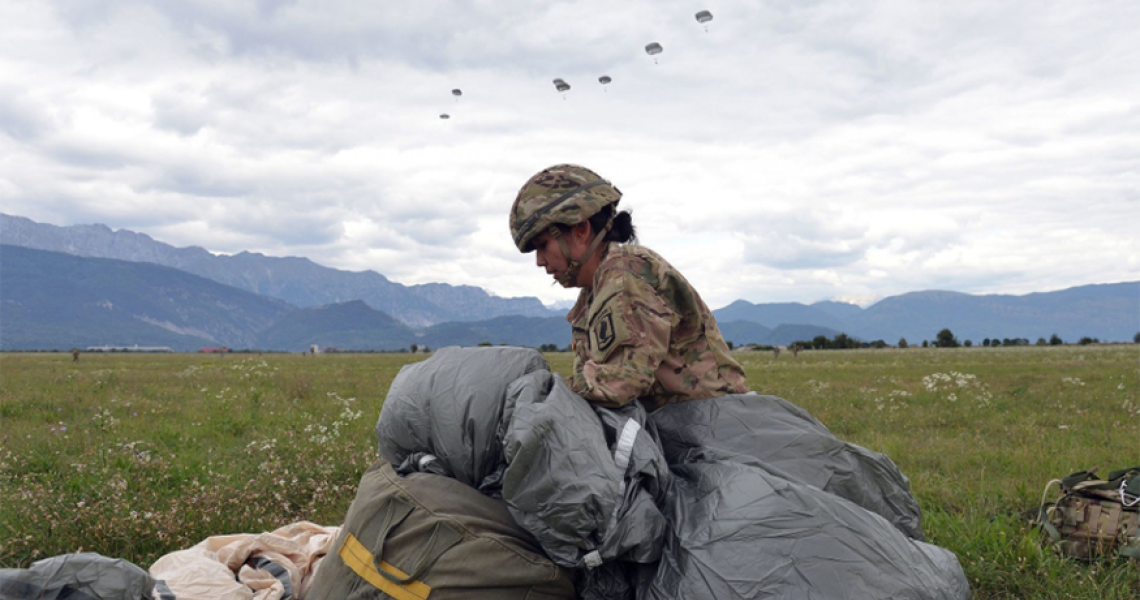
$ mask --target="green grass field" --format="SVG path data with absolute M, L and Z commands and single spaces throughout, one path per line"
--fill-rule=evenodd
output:
M 219 534 L 266 531 L 302 519 L 330 526 L 341 523 L 363 469 L 375 458 L 374 424 L 388 387 L 401 366 L 426 356 L 389 354 L 333 355 L 83 355 L 78 363 L 62 354 L 0 354 L 0 567 L 22 567 L 47 556 L 88 550 L 126 559 L 145 567 L 162 555 Z M 1133 562 L 1085 564 L 1056 557 L 1022 515 L 1039 504 L 1048 480 L 1097 466 L 1102 473 L 1140 463 L 1140 345 L 1111 346 L 823 351 L 792 354 L 738 353 L 754 391 L 781 396 L 809 410 L 840 438 L 889 454 L 909 478 L 922 508 L 928 540 L 957 552 L 977 598 L 1045 598 L 1134 599 L 1140 597 L 1140 566 Z M 553 371 L 569 372 L 569 354 L 550 354 Z

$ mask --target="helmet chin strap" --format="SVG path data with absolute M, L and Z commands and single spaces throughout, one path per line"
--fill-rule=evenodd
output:
M 577 258 L 572 258 L 567 242 L 561 231 L 557 226 L 551 225 L 548 231 L 551 237 L 557 240 L 564 256 L 568 261 L 568 266 L 564 273 L 558 278 L 558 282 L 565 287 L 572 287 L 576 282 L 577 277 L 583 263 L 589 260 L 600 246 L 602 241 L 611 229 L 615 220 L 611 217 L 606 224 L 595 236 L 583 254 Z

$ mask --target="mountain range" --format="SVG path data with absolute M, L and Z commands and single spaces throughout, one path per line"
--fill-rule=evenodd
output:
M 362 350 L 391 350 L 408 349 L 414 346 L 433 348 L 455 345 L 472 346 L 487 344 L 538 347 L 549 344 L 564 347 L 570 343 L 569 327 L 563 317 L 532 317 L 516 315 L 497 317 L 483 321 L 447 322 L 416 330 L 373 308 L 361 301 L 351 302 L 301 309 L 287 315 L 257 336 L 256 347 L 302 352 L 314 344 L 321 348 L 332 348 Z
M 0 349 L 62 349 L 100 345 L 167 346 L 181 350 L 220 345 L 238 348 L 255 347 L 257 333 L 296 310 L 291 305 L 170 268 L 152 264 L 83 257 L 0 244 Z
M 389 351 L 411 348 L 412 344 L 428 348 L 456 345 L 503 344 L 534 347 L 550 344 L 569 346 L 570 328 L 563 317 L 502 316 L 482 321 L 447 322 L 415 329 L 359 300 L 305 308 L 229 286 L 179 270 L 154 264 L 85 257 L 0 244 L 0 350 L 85 348 L 91 346 L 165 346 L 178 351 L 191 351 L 204 347 L 304 351 L 314 344 L 322 348 Z
M 183 351 L 209 345 L 299 351 L 313 344 L 349 349 L 388 350 L 424 346 L 495 344 L 568 346 L 571 334 L 561 311 L 548 310 L 535 298 L 498 298 L 477 287 L 437 283 L 406 287 L 374 272 L 349 272 L 324 267 L 303 258 L 279 258 L 250 253 L 219 257 L 199 248 L 175 248 L 142 234 L 95 225 L 57 227 L 7 215 L 0 217 L 0 349 L 41 349 L 112 345 L 163 345 Z M 1070 342 L 1086 336 L 1108 341 L 1131 340 L 1140 329 L 1140 282 L 1125 282 L 1022 295 L 973 295 L 947 291 L 920 291 L 887 298 L 866 308 L 839 302 L 755 304 L 741 299 L 714 312 L 725 338 L 739 345 L 750 343 L 781 345 L 822 335 L 831 338 L 841 332 L 866 341 L 881 339 L 892 345 L 903 337 L 913 344 L 935 337 L 942 328 L 950 328 L 959 339 L 1046 338 L 1055 333 Z
M 854 305 L 826 302 L 809 305 L 794 303 L 755 304 L 741 300 L 713 312 L 723 329 L 730 329 L 733 321 L 765 324 L 810 324 L 841 332 L 865 341 L 880 339 L 894 345 L 902 337 L 912 343 L 934 339 L 941 329 L 948 328 L 961 340 L 1050 337 L 1054 332 L 1064 340 L 1075 341 L 1085 336 L 1111 342 L 1131 340 L 1140 329 L 1140 281 L 1080 286 L 1058 291 L 1019 295 L 973 295 L 950 291 L 919 291 L 886 298 L 864 309 Z
M 0 243 L 89 257 L 151 263 L 177 269 L 253 293 L 281 300 L 302 308 L 359 300 L 413 327 L 423 327 L 447 321 L 477 321 L 505 315 L 548 317 L 563 314 L 548 309 L 536 298 L 499 298 L 475 286 L 456 286 L 439 283 L 406 286 L 392 281 L 375 271 L 353 272 L 329 268 L 300 257 L 271 257 L 256 253 L 243 252 L 233 255 L 215 255 L 199 247 L 178 248 L 155 240 L 145 234 L 122 230 L 114 231 L 101 224 L 63 227 L 39 223 L 23 217 L 0 214 Z

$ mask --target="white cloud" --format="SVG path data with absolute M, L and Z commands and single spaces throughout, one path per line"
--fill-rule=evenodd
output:
M 576 293 L 555 286 L 509 244 L 505 212 L 526 177 L 548 164 L 577 161 L 596 169 L 621 187 L 645 242 L 679 267 L 715 308 L 740 298 L 756 302 L 882 296 L 928 288 L 1017 293 L 1140 278 L 1140 244 L 1133 230 L 1140 219 L 1140 79 L 1140 7 L 1132 2 L 812 2 L 602 2 L 598 0 L 552 3 L 431 0 L 406 4 L 261 0 L 256 2 L 16 2 L 0 5 L 0 191 L 5 212 L 62 225 L 96 222 L 141 231 L 172 244 L 307 257 L 332 267 L 377 271 L 401 283 L 475 284 L 501 296 L 536 295 L 548 302 L 571 300 Z M 700 7 L 715 13 L 707 33 L 692 17 Z M 665 46 L 657 65 L 642 49 L 650 40 Z M 555 76 L 572 83 L 564 100 L 550 82 Z M 596 80 L 602 73 L 614 78 L 604 89 Z

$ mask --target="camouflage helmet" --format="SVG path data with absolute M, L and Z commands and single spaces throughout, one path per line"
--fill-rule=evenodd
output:
M 513 240 L 520 251 L 526 253 L 535 250 L 530 244 L 535 237 L 555 224 L 574 226 L 589 219 L 608 205 L 617 205 L 622 195 L 616 187 L 593 171 L 582 166 L 561 164 L 549 167 L 531 177 L 520 190 L 511 209 L 510 226 Z

